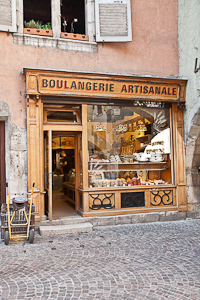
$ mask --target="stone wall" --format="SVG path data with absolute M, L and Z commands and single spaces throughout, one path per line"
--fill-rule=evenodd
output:
M 188 212 L 188 217 L 200 217 L 200 194 L 199 196 L 200 190 L 200 110 L 198 110 L 198 112 L 194 115 L 190 129 L 187 139 L 186 150 L 186 170 L 187 186 Z
M 179 74 L 180 76 L 188 79 L 186 94 L 186 106 L 184 114 L 185 124 L 185 136 L 186 158 L 187 191 L 188 211 L 188 216 L 193 217 L 200 217 L 200 191 L 199 187 L 200 181 L 200 174 L 199 170 L 200 164 L 200 71 L 194 73 L 195 59 L 198 58 L 198 65 L 200 61 L 200 17 L 199 19 L 200 11 L 200 0 L 179 0 L 179 34 L 178 38 L 179 44 Z
M 5 149 L 6 155 L 5 159 L 6 163 L 6 180 L 9 185 L 9 192 L 13 193 L 14 192 L 27 192 L 27 181 L 28 177 L 27 164 L 27 146 L 26 129 L 22 129 L 11 122 L 11 117 L 8 104 L 4 103 L 5 102 L 0 102 L 0 121 L 5 121 Z

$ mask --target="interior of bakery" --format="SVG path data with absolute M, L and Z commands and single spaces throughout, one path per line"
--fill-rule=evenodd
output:
M 170 116 L 169 109 L 142 107 L 105 106 L 92 105 L 88 107 L 88 129 L 89 151 L 89 162 L 88 166 L 89 176 L 89 187 L 92 188 L 98 187 L 145 185 L 164 184 L 168 184 L 172 182 L 171 169 L 171 157 Z
M 52 172 L 53 176 L 52 185 L 52 217 L 55 218 L 71 216 L 76 215 L 75 208 L 75 139 L 74 135 L 68 135 L 65 133 L 54 132 L 52 138 Z M 64 159 L 64 154 L 69 158 L 67 162 L 69 164 L 67 175 L 63 169 Z

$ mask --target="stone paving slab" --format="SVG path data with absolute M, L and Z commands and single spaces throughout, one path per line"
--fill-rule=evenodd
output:
M 5 300 L 10 299 L 32 299 L 36 300 L 47 299 L 99 299 L 103 300 L 110 299 L 142 300 L 147 299 L 167 299 L 200 300 L 200 220 L 182 221 L 160 223 L 132 224 L 94 228 L 93 232 L 41 237 L 37 232 L 34 244 L 26 242 L 12 242 L 6 247 L 2 241 L 0 245 L 0 299 Z

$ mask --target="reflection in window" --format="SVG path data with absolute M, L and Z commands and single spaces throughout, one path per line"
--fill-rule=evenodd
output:
M 44 105 L 44 123 L 48 122 L 73 123 L 81 124 L 81 117 L 82 119 L 81 112 L 81 107 L 79 106 L 74 106 L 60 105 L 54 106 L 56 105 Z
M 71 122 L 76 123 L 77 121 L 76 112 L 59 111 L 47 111 L 47 121 L 50 122 Z
M 165 108 L 158 108 L 110 106 L 104 106 L 88 105 L 88 138 L 89 160 L 88 168 L 89 172 L 89 187 L 103 187 L 122 186 L 166 184 L 171 183 L 171 169 L 170 124 L 169 109 Z

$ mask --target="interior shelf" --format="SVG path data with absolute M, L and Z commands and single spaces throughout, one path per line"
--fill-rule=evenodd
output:
M 117 165 L 115 166 L 120 165 L 136 165 L 141 164 L 139 165 L 149 164 L 153 164 L 155 165 L 155 162 L 146 161 L 142 161 L 140 162 L 126 163 L 118 162 L 120 163 L 115 162 L 117 163 L 106 162 L 102 162 L 96 163 L 98 162 L 93 163 L 89 162 L 89 164 L 96 165 L 96 164 L 99 165 Z M 160 161 L 161 162 L 157 162 L 156 164 L 166 164 L 166 162 Z
M 88 172 L 111 172 L 116 171 L 114 172 L 123 171 L 131 171 L 129 170 L 131 169 L 114 169 L 116 170 L 112 169 L 108 170 L 109 169 L 105 170 L 101 170 L 101 169 L 99 170 L 88 170 Z M 155 169 L 154 167 L 154 169 L 148 168 L 142 168 L 143 169 L 142 170 L 146 171 L 144 170 L 149 171 L 147 170 L 156 171 L 166 170 L 166 168 L 159 168 Z M 138 171 L 138 170 L 139 169 L 136 169 L 132 168 L 131 170 L 133 171 Z M 142 169 L 140 168 L 139 170 L 140 170 Z
M 89 167 L 88 172 L 102 172 L 123 171 L 127 171 L 134 170 L 132 171 L 143 170 L 147 170 L 156 171 L 165 170 L 167 167 L 167 163 L 165 162 L 157 162 L 159 163 L 151 162 L 146 162 L 128 163 L 105 163 L 102 162 L 98 163 L 89 163 Z M 96 169 L 90 168 L 96 165 L 97 168 L 101 166 L 103 167 L 104 165 L 104 168 L 100 169 Z

